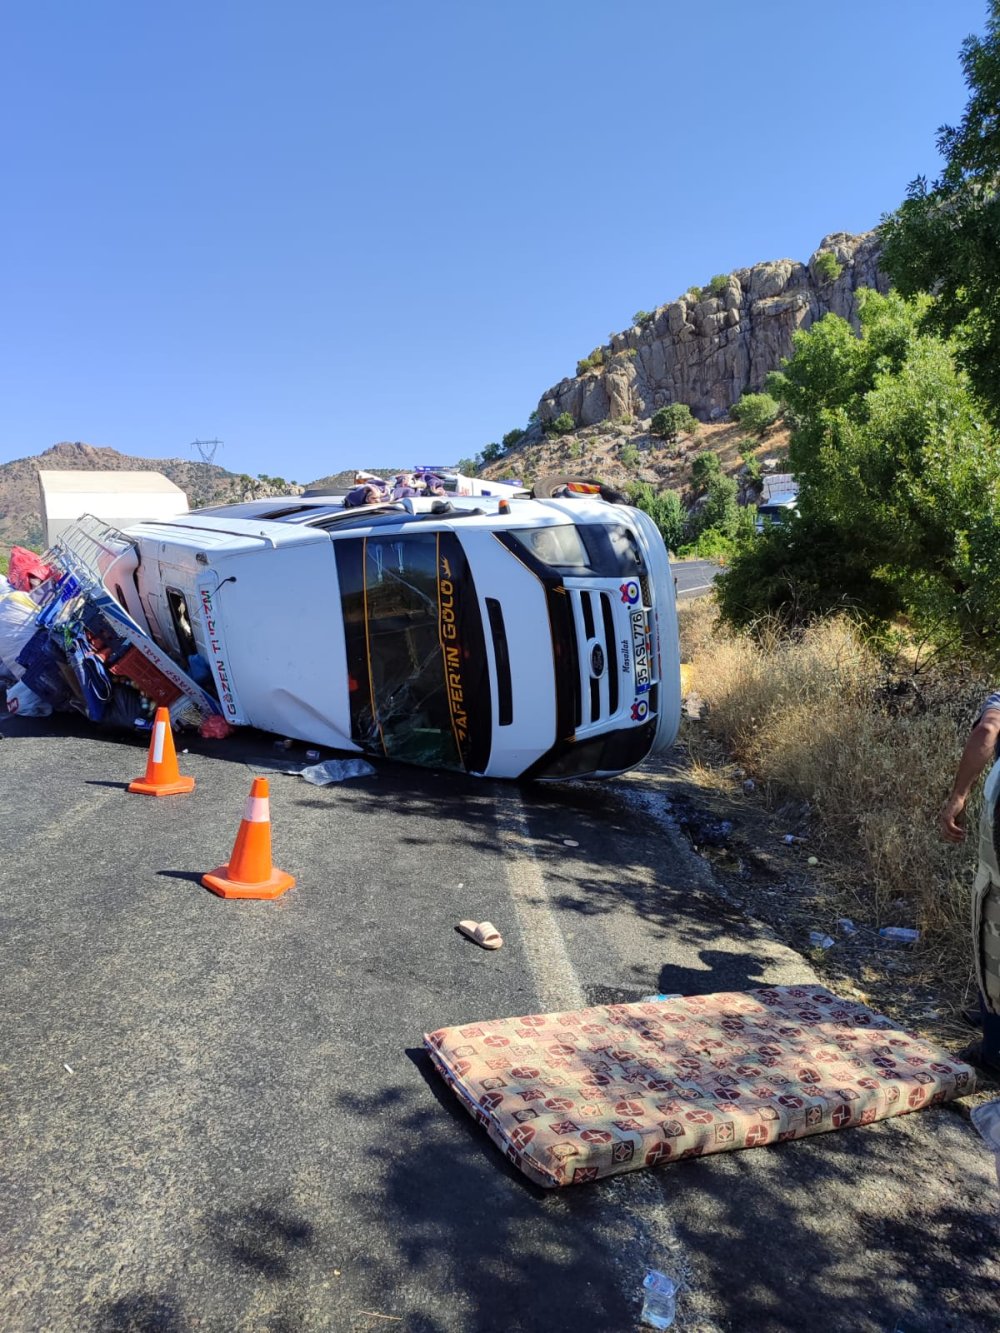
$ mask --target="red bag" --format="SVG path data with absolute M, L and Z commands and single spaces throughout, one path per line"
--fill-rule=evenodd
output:
M 20 546 L 12 546 L 7 577 L 12 588 L 17 591 L 30 592 L 32 586 L 29 580 L 29 575 L 35 577 L 41 582 L 57 577 L 57 572 L 42 562 L 36 553 Z

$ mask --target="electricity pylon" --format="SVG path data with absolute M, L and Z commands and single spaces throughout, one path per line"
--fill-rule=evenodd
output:
M 197 439 L 191 443 L 190 447 L 197 450 L 200 455 L 203 462 L 211 464 L 214 459 L 217 448 L 224 443 L 218 439 L 205 440 Z

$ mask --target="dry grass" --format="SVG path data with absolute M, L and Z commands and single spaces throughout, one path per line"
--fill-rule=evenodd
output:
M 810 801 L 824 855 L 832 858 L 871 904 L 876 921 L 920 926 L 931 948 L 968 955 L 968 893 L 974 866 L 974 834 L 958 853 L 938 839 L 935 816 L 950 786 L 969 723 L 970 700 L 987 693 L 984 683 L 963 680 L 959 705 L 951 680 L 921 678 L 919 693 L 906 686 L 901 696 L 891 688 L 898 682 L 863 644 L 847 620 L 819 623 L 798 641 L 766 634 L 757 642 L 716 629 L 714 605 L 706 600 L 681 607 L 683 657 L 692 664 L 693 688 L 707 705 L 703 728 L 765 786 L 772 800 L 793 797 Z M 970 826 L 974 831 L 977 812 L 970 810 Z

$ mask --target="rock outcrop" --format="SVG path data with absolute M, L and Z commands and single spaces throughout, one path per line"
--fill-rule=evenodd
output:
M 872 230 L 859 236 L 838 232 L 825 237 L 807 264 L 784 259 L 734 271 L 712 296 L 693 293 L 656 309 L 644 323 L 614 336 L 603 350 L 603 363 L 575 377 L 564 379 L 541 397 L 537 414 L 542 425 L 566 411 L 580 427 L 607 419 L 646 418 L 665 404 L 686 403 L 696 417 L 706 422 L 721 419 L 743 393 L 762 390 L 766 376 L 792 353 L 792 335 L 832 311 L 857 325 L 856 292 L 861 286 L 887 292 L 889 281 L 879 267 L 879 235 Z

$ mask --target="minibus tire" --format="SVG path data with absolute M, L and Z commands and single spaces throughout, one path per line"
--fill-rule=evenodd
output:
M 619 491 L 595 478 L 587 478 L 569 474 L 555 474 L 541 478 L 535 482 L 531 492 L 532 498 L 547 499 L 558 498 L 556 493 L 563 487 L 571 483 L 576 483 L 597 487 L 600 497 L 609 503 L 620 504 L 627 503 L 625 496 Z

